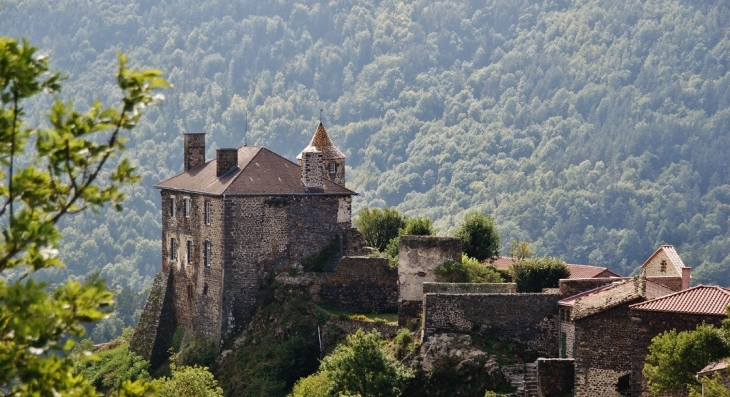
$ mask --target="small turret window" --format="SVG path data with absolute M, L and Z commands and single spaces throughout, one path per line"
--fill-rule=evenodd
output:
M 187 219 L 190 215 L 190 198 L 186 198 L 188 197 L 184 198 L 184 215 Z
M 205 201 L 204 208 L 204 213 L 205 223 L 206 225 L 210 225 L 211 223 L 211 204 L 209 201 Z
M 177 243 L 175 238 L 172 238 L 171 241 L 170 246 L 170 250 L 171 254 L 170 255 L 172 260 L 176 260 L 177 258 Z
M 170 216 L 174 218 L 176 215 L 176 205 L 175 198 L 174 196 L 169 199 L 170 207 Z
M 332 162 L 330 162 L 329 165 L 329 173 L 331 174 L 335 174 L 336 172 L 336 163 Z
M 192 263 L 192 241 L 189 241 L 188 239 L 186 246 L 187 250 L 187 263 L 190 264 Z

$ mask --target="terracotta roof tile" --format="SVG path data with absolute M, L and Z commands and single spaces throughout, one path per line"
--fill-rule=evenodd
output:
M 629 306 L 633 310 L 650 311 L 680 313 L 711 315 L 715 315 L 722 316 L 726 315 L 726 308 L 730 303 L 730 290 L 722 287 L 698 285 L 694 287 L 655 299 Z
M 332 143 L 322 123 L 320 123 L 310 143 L 297 157 L 298 160 L 302 158 L 302 153 L 309 152 L 322 152 L 324 159 L 344 159 L 345 157 L 343 153 Z
M 621 277 L 621 276 L 604 267 L 593 266 L 589 265 L 567 264 L 570 274 L 569 279 L 587 278 L 610 277 Z M 487 264 L 501 270 L 505 270 L 509 269 L 509 266 L 517 260 L 511 257 L 500 257 L 490 262 L 487 262 Z
M 644 298 L 651 299 L 672 293 L 673 291 L 659 284 L 637 277 L 627 279 L 622 279 L 576 295 L 564 299 L 557 302 L 561 306 L 568 306 L 573 307 L 571 313 L 572 319 L 579 319 L 587 317 L 631 301 Z M 642 287 L 642 280 L 646 283 Z
M 610 270 L 604 267 L 601 267 L 589 265 L 572 264 L 568 264 L 567 266 L 570 272 L 570 279 L 587 278 L 612 277 L 621 277 L 621 276 Z
M 263 147 L 245 146 L 238 149 L 238 165 L 219 178 L 215 175 L 217 162 L 215 159 L 180 174 L 158 184 L 156 188 L 198 193 L 214 195 L 287 195 L 310 194 L 306 192 L 301 180 L 301 168 L 296 164 Z M 323 179 L 324 192 L 320 194 L 353 195 L 357 193 L 327 179 Z

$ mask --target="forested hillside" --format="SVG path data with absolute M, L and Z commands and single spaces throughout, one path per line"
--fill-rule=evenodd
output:
M 694 282 L 730 284 L 730 73 L 730 2 L 688 0 L 544 0 L 301 1 L 143 0 L 10 0 L 0 10 L 0 34 L 26 38 L 52 55 L 52 65 L 70 74 L 62 96 L 83 107 L 96 98 L 106 101 L 113 91 L 117 50 L 127 54 L 131 65 L 162 68 L 173 85 L 163 106 L 149 111 L 127 147 L 129 155 L 142 174 L 142 183 L 130 190 L 124 211 L 80 216 L 67 223 L 62 253 L 70 268 L 61 275 L 81 275 L 98 268 L 110 283 L 139 290 L 159 268 L 159 197 L 152 185 L 182 170 L 182 131 L 207 132 L 211 159 L 216 147 L 261 144 L 292 159 L 308 143 L 323 108 L 323 120 L 334 141 L 348 158 L 348 186 L 360 193 L 354 208 L 392 206 L 411 216 L 430 216 L 441 234 L 449 234 L 468 209 L 480 209 L 493 216 L 501 233 L 503 252 L 511 240 L 528 240 L 538 254 L 560 256 L 568 262 L 606 266 L 625 275 L 634 271 L 661 243 L 674 244 L 694 274 Z

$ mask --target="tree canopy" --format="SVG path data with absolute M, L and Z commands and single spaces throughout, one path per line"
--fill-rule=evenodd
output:
M 496 258 L 499 256 L 499 234 L 492 218 L 479 211 L 472 211 L 467 214 L 462 224 L 455 230 L 454 235 L 462 240 L 462 252 L 468 256 L 479 261 Z
M 85 335 L 84 325 L 107 315 L 114 301 L 103 280 L 93 276 L 85 283 L 71 280 L 54 287 L 34 279 L 37 271 L 65 265 L 57 253 L 61 234 L 58 223 L 66 216 L 89 209 L 94 210 L 111 207 L 119 212 L 123 197 L 122 186 L 139 180 L 128 160 L 116 158 L 123 151 L 127 132 L 137 125 L 144 107 L 155 102 L 155 91 L 168 85 L 157 70 L 134 71 L 127 68 L 124 56 L 120 55 L 117 79 L 122 98 L 119 108 L 105 107 L 95 101 L 86 112 L 77 111 L 71 103 L 54 98 L 47 116 L 48 128 L 35 127 L 25 121 L 30 117 L 25 110 L 31 98 L 43 94 L 58 95 L 64 77 L 58 72 L 50 73 L 48 59 L 26 42 L 0 36 L 0 171 L 0 229 L 0 335 L 0 388 L 17 395 L 97 395 L 87 379 L 74 373 L 73 362 L 66 356 L 73 345 L 71 337 Z

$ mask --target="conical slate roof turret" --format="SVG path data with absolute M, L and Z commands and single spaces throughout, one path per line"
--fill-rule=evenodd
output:
M 302 153 L 309 152 L 321 152 L 324 160 L 346 159 L 344 155 L 331 141 L 321 121 L 310 143 L 297 157 L 298 161 L 302 159 Z

